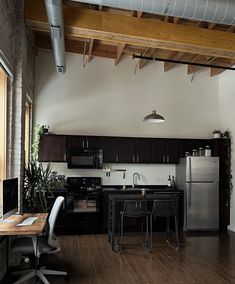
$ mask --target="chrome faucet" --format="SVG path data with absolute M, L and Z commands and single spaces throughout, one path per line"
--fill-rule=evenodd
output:
M 132 187 L 134 188 L 137 184 L 137 176 L 139 181 L 140 180 L 140 176 L 136 171 L 133 175 L 133 182 Z M 136 180 L 135 178 L 136 175 Z

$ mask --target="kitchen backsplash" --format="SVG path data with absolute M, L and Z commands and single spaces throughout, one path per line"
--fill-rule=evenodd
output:
M 113 170 L 118 169 L 122 169 L 126 170 L 125 174 L 125 178 L 123 180 L 123 172 L 119 171 L 115 171 L 110 173 L 110 177 L 106 177 L 105 172 L 101 169 L 67 169 L 67 163 L 52 163 L 53 170 L 58 172 L 58 174 L 63 174 L 67 177 L 68 176 L 87 176 L 102 177 L 102 185 L 131 185 L 133 181 L 133 173 L 137 172 L 140 176 L 140 180 L 138 180 L 138 184 L 143 185 L 167 185 L 167 180 L 169 175 L 175 175 L 175 165 L 172 164 L 168 165 L 155 164 L 151 165 L 147 164 L 104 164 L 104 168 L 109 167 Z

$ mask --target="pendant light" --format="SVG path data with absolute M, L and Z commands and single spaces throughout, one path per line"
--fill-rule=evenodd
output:
M 153 110 L 152 113 L 144 117 L 143 121 L 145 122 L 154 123 L 160 123 L 165 121 L 164 117 L 156 113 L 156 110 Z M 155 90 L 155 83 L 156 77 L 155 79 L 156 75 L 155 77 L 156 72 L 155 63 L 155 58 L 153 58 L 154 64 L 154 92 Z

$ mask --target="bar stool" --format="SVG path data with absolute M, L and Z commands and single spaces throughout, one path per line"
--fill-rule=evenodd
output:
M 148 248 L 148 219 L 147 202 L 143 200 L 137 201 L 139 200 L 125 200 L 124 202 L 123 209 L 120 213 L 121 218 L 120 227 L 120 248 L 122 251 L 123 245 L 123 231 L 124 221 L 124 217 L 138 218 L 142 218 L 142 232 L 143 230 L 143 219 L 145 216 L 146 220 L 146 225 L 145 244 L 144 249 L 147 250 Z
M 167 242 L 169 243 L 170 223 L 170 216 L 174 217 L 175 233 L 176 249 L 179 249 L 179 244 L 178 227 L 177 212 L 177 208 L 178 196 L 175 194 L 156 194 L 156 198 L 153 203 L 152 213 L 151 211 L 150 214 L 150 252 L 152 249 L 153 229 L 153 218 L 160 217 L 166 217 Z

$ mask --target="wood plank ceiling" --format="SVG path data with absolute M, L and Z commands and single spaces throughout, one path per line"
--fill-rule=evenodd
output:
M 94 57 L 101 57 L 113 59 L 115 66 L 119 63 L 123 55 L 141 54 L 147 56 L 156 56 L 165 59 L 170 59 L 195 63 L 199 63 L 229 67 L 235 65 L 235 26 L 229 26 L 205 22 L 200 22 L 173 17 L 156 15 L 134 11 L 119 10 L 98 5 L 89 5 L 71 1 L 64 1 L 63 9 L 65 30 L 65 43 L 66 51 L 69 52 L 87 55 L 87 63 L 90 63 Z M 51 49 L 51 44 L 46 12 L 43 0 L 26 0 L 25 7 L 25 17 L 26 23 L 34 48 Z M 204 67 L 192 65 L 188 65 L 187 70 L 187 74 L 191 74 L 203 70 Z M 173 68 L 178 64 L 170 62 L 164 62 L 164 69 L 165 73 Z M 220 74 L 225 69 L 210 68 L 210 76 L 214 76 Z M 142 68 L 150 61 L 139 58 L 138 69 Z

